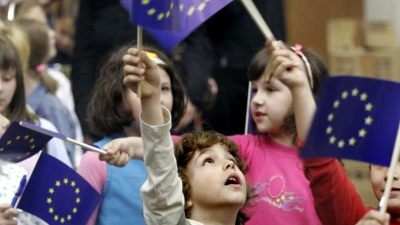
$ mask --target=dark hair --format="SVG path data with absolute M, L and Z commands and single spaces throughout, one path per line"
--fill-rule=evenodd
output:
M 25 90 L 24 91 L 23 74 L 22 67 L 18 53 L 16 49 L 10 40 L 5 37 L 4 35 L 0 34 L 0 68 L 4 70 L 15 69 L 16 71 L 16 89 L 12 99 L 6 111 L 5 115 L 10 121 L 19 120 L 24 120 L 32 122 L 37 118 L 33 114 L 29 113 L 26 107 Z
M 314 51 L 308 48 L 303 48 L 302 51 L 305 56 L 309 62 L 311 69 L 312 74 L 313 84 L 312 92 L 315 99 L 319 93 L 325 80 L 329 76 L 329 72 L 325 63 L 321 57 Z M 268 64 L 269 58 L 268 53 L 266 48 L 264 47 L 254 56 L 249 65 L 247 76 L 250 81 L 254 81 L 260 78 L 264 72 Z M 294 113 L 285 118 L 284 124 L 281 129 L 290 134 L 295 133 L 294 141 L 297 137 Z M 306 77 L 310 83 L 309 76 Z M 286 47 L 290 49 L 290 45 Z M 303 61 L 304 65 L 306 63 Z M 254 125 L 254 122 L 251 124 Z M 305 72 L 308 73 L 308 71 Z
M 183 188 L 183 192 L 185 200 L 189 200 L 191 195 L 191 189 L 189 180 L 187 174 L 187 166 L 190 161 L 193 157 L 196 151 L 203 151 L 207 148 L 219 143 L 227 147 L 228 151 L 235 159 L 238 167 L 245 175 L 249 169 L 239 154 L 239 150 L 236 144 L 225 136 L 219 133 L 210 131 L 198 131 L 194 132 L 187 133 L 181 136 L 180 140 L 175 144 L 175 155 L 177 162 L 178 172 L 180 177 L 182 181 Z M 255 196 L 252 189 L 247 184 L 247 192 L 246 201 L 244 206 L 238 213 L 235 224 L 238 225 L 242 225 L 251 218 L 243 211 L 245 208 L 250 206 L 251 201 Z M 191 215 L 191 208 L 188 207 L 185 201 L 185 214 L 189 219 Z
M 124 105 L 127 101 L 124 92 L 126 88 L 123 84 L 123 67 L 124 67 L 122 59 L 132 45 L 127 45 L 120 48 L 105 60 L 105 62 L 100 66 L 99 74 L 93 89 L 89 103 L 87 113 L 89 121 L 90 130 L 96 135 L 105 136 L 109 135 L 115 132 L 122 132 L 124 127 L 130 125 L 133 120 L 131 110 Z M 149 50 L 157 54 L 167 65 L 157 65 L 166 71 L 170 78 L 171 82 L 171 89 L 173 97 L 172 120 L 173 128 L 177 125 L 185 110 L 184 91 L 183 87 L 172 66 L 172 65 L 166 56 L 156 49 Z M 150 48 L 144 48 L 147 50 Z
M 33 20 L 27 19 L 16 19 L 16 25 L 20 28 L 27 34 L 30 46 L 30 52 L 29 63 L 28 68 L 30 72 L 40 77 L 49 93 L 53 94 L 56 92 L 58 85 L 56 81 L 48 75 L 46 71 L 37 72 L 36 67 L 44 63 L 48 60 L 50 49 L 49 42 L 48 27 L 41 23 Z

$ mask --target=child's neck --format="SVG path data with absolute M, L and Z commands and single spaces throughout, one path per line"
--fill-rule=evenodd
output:
M 191 211 L 191 217 L 190 219 L 203 223 L 205 225 L 235 225 L 236 221 L 237 215 L 239 211 L 236 206 L 228 207 L 224 207 L 218 206 L 216 207 L 208 207 L 204 208 L 200 207 L 193 207 Z
M 283 132 L 281 133 L 276 134 L 270 133 L 268 133 L 268 137 L 272 139 L 275 142 L 285 146 L 295 147 L 295 145 L 293 141 L 293 139 L 295 135 L 293 134 L 287 134 Z
M 36 88 L 40 83 L 40 77 L 31 73 L 32 72 L 26 72 L 28 73 L 24 74 L 24 82 L 25 94 L 27 98 Z

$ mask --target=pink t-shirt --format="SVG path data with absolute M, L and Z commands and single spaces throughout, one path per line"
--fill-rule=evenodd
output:
M 105 185 L 106 181 L 107 173 L 106 162 L 99 160 L 99 155 L 100 154 L 88 151 L 83 155 L 80 166 L 78 167 L 77 172 L 91 184 L 95 190 L 99 193 L 103 193 L 103 189 Z M 101 204 L 98 204 L 91 216 L 86 225 L 94 225 L 96 221 L 99 209 Z
M 249 185 L 254 188 L 255 192 L 258 195 L 254 203 L 256 205 L 248 211 L 251 218 L 247 225 L 271 224 L 278 225 L 286 224 L 291 225 L 296 224 L 319 225 L 321 224 L 314 209 L 312 193 L 309 187 L 309 183 L 303 173 L 303 165 L 301 160 L 298 156 L 298 150 L 295 148 L 284 146 L 273 141 L 265 135 L 237 135 L 228 137 L 238 145 L 244 158 L 250 169 L 246 175 L 246 179 Z

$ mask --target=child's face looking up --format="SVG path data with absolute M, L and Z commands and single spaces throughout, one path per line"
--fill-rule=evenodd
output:
M 4 115 L 5 112 L 12 100 L 15 93 L 16 87 L 16 69 L 12 68 L 7 70 L 0 69 L 0 113 Z
M 389 168 L 381 166 L 375 165 L 371 165 L 370 170 L 370 175 L 371 183 L 374 193 L 379 201 L 383 195 L 387 179 L 388 173 Z M 400 215 L 400 162 L 398 162 L 394 173 L 394 177 L 391 191 L 389 196 L 388 205 L 388 211 L 395 214 Z
M 228 152 L 226 146 L 220 144 L 216 144 L 201 151 L 196 151 L 193 157 L 189 162 L 187 166 L 187 174 L 191 189 L 190 198 L 187 202 L 187 205 L 192 207 L 192 212 L 198 208 L 202 208 L 211 209 L 215 207 L 236 206 L 240 209 L 244 204 L 246 200 L 246 182 L 243 174 L 239 168 L 237 167 L 235 158 Z
M 282 132 L 280 128 L 281 128 L 284 123 L 285 118 L 292 112 L 292 95 L 290 89 L 279 80 L 277 79 L 273 79 L 268 83 L 268 76 L 265 70 L 258 80 L 252 82 L 253 97 L 251 101 L 251 106 L 252 116 L 255 123 L 259 132 L 263 133 L 278 134 Z
M 170 111 L 172 111 L 173 103 L 172 87 L 170 78 L 166 71 L 163 69 L 159 68 L 160 72 L 161 86 L 160 94 L 161 104 L 165 107 Z M 138 123 L 140 122 L 139 116 L 141 109 L 141 104 L 140 100 L 137 96 L 131 89 L 127 88 L 126 87 L 125 92 L 126 98 L 128 102 L 128 106 L 132 112 L 133 119 Z

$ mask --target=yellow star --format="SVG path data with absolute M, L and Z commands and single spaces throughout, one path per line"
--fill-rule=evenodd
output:
M 174 5 L 173 1 L 172 3 L 171 1 L 170 8 L 171 9 L 173 9 Z
M 20 140 L 21 136 L 17 135 L 19 136 L 16 136 L 16 140 Z
M 76 188 L 75 191 L 76 194 L 79 194 L 80 193 L 80 189 L 78 188 Z
M 362 128 L 359 132 L 359 136 L 362 137 L 366 137 L 364 136 L 368 133 L 363 129 Z
M 63 223 L 65 222 L 65 219 L 63 218 L 61 218 L 60 222 Z
M 8 142 L 7 140 L 7 145 L 9 145 L 13 142 L 10 140 Z
M 365 110 L 367 111 L 371 111 L 373 109 L 373 105 L 371 103 L 367 103 L 369 104 L 365 105 Z
M 73 208 L 73 213 L 77 213 L 78 209 L 77 211 L 77 208 Z
M 50 204 L 52 203 L 52 199 L 51 198 L 47 198 L 47 203 Z
M 330 137 L 330 141 L 329 139 L 330 144 L 334 144 L 336 142 L 336 138 L 337 137 L 334 136 Z
M 181 5 L 180 3 L 180 11 L 183 11 L 184 7 L 184 6 L 183 2 Z
M 30 138 L 30 143 L 33 143 L 34 141 L 33 137 L 31 140 Z
M 328 121 L 332 121 L 334 118 L 334 114 L 332 113 L 328 115 Z
M 356 140 L 353 136 L 350 140 L 349 138 L 349 144 L 350 146 L 354 146 L 356 142 Z
M 1 147 L 0 150 L 0 152 L 4 151 L 4 147 Z
M 341 148 L 343 148 L 345 144 L 346 143 L 342 140 L 341 139 L 338 143 L 338 147 Z
M 331 134 L 333 129 L 330 125 L 326 130 L 327 135 L 328 134 Z
M 346 99 L 348 97 L 349 93 L 346 91 L 345 90 L 342 94 L 342 99 Z
M 337 100 L 335 101 L 333 106 L 335 107 L 333 108 L 338 108 L 340 104 L 340 101 Z
M 204 11 L 202 10 L 206 7 L 206 3 L 204 2 L 203 2 L 198 6 L 198 11 Z
M 73 187 L 76 185 L 75 181 L 72 181 L 71 184 L 72 188 Z
M 156 10 L 155 8 L 152 8 L 147 11 L 147 15 L 151 16 L 155 14 Z
M 150 0 L 142 0 L 142 5 L 148 5 L 150 2 Z
M 61 184 L 61 182 L 60 181 L 56 181 L 56 185 L 58 188 Z
M 374 120 L 370 117 L 366 117 L 368 118 L 365 118 L 365 124 L 367 125 L 371 125 L 373 121 Z
M 59 218 L 58 215 L 55 215 L 54 218 L 55 221 L 58 221 Z
M 30 152 L 26 152 L 25 154 L 26 156 L 30 155 Z
M 352 90 L 352 96 L 357 96 L 359 92 L 360 91 L 356 88 Z
M 187 13 L 188 16 L 190 16 L 194 13 L 195 7 L 193 4 L 189 9 Z
M 368 97 L 368 95 L 364 92 L 360 97 L 361 101 L 366 101 Z
M 67 217 L 67 220 L 71 220 L 72 218 L 71 214 L 70 216 L 69 214 Z
M 162 20 L 164 17 L 164 13 L 160 13 L 157 17 L 157 20 Z
M 164 17 L 169 18 L 170 17 L 171 11 L 169 9 L 166 13 L 166 16 Z
M 27 135 L 23 138 L 26 139 L 30 138 L 29 137 L 29 135 Z
M 78 203 L 80 203 L 80 198 L 76 198 L 76 203 L 80 204 Z
M 32 150 L 37 146 L 33 145 L 31 146 L 31 150 Z
M 49 193 L 52 194 L 54 193 L 54 189 L 53 188 L 49 188 Z
M 68 178 L 64 178 L 64 182 L 63 180 L 64 184 L 68 184 L 69 180 L 68 182 Z
M 22 158 L 23 157 L 19 156 L 16 158 L 18 160 Z
M 53 208 L 49 208 L 49 212 L 51 215 L 54 211 L 54 209 Z

